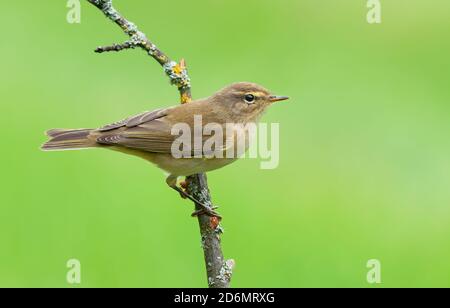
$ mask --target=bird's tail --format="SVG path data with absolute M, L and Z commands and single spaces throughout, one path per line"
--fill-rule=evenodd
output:
M 42 145 L 41 149 L 45 151 L 62 150 L 69 150 L 89 148 L 98 146 L 95 140 L 89 138 L 92 129 L 53 129 L 46 132 L 47 136 L 51 139 Z

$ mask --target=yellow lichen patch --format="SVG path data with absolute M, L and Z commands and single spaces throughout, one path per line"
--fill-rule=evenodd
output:
M 172 69 L 175 74 L 180 75 L 181 75 L 184 70 L 184 69 L 180 64 L 176 64 Z
M 181 96 L 181 103 L 183 104 L 188 103 L 192 101 L 191 97 L 186 93 L 183 93 Z
M 180 62 L 175 65 L 172 69 L 173 72 L 178 75 L 182 75 L 182 74 L 186 69 L 186 64 L 184 59 L 181 59 Z

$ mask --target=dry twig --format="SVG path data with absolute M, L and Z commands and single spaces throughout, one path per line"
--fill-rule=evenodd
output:
M 180 93 L 180 97 L 181 103 L 188 103 L 192 100 L 191 91 L 191 85 L 184 59 L 178 63 L 172 60 L 147 38 L 145 34 L 138 29 L 136 25 L 126 19 L 113 7 L 112 0 L 87 0 L 99 9 L 111 20 L 119 26 L 129 36 L 129 40 L 123 43 L 104 47 L 97 47 L 96 52 L 100 53 L 114 51 L 116 52 L 129 49 L 140 48 L 144 50 L 161 65 L 173 85 L 176 85 Z M 220 288 L 224 288 L 229 287 L 234 264 L 233 260 L 224 260 L 220 242 L 220 237 L 222 230 L 220 223 L 216 217 L 212 217 L 205 215 L 201 215 L 198 217 L 205 260 L 208 282 L 209 287 Z M 187 191 L 199 201 L 212 207 L 211 197 L 207 183 L 207 179 L 205 174 L 197 174 L 186 178 Z M 196 204 L 196 210 L 202 209 L 200 205 Z

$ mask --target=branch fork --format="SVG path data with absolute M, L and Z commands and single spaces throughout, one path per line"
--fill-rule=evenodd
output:
M 171 84 L 176 85 L 180 93 L 181 101 L 183 103 L 187 103 L 192 100 L 191 93 L 191 85 L 189 76 L 185 65 L 181 65 L 172 60 L 155 45 L 151 42 L 143 32 L 139 31 L 138 27 L 133 23 L 124 18 L 112 5 L 112 0 L 86 0 L 102 11 L 106 17 L 118 25 L 130 38 L 129 40 L 121 44 L 116 44 L 109 46 L 96 48 L 96 52 L 100 53 L 114 51 L 120 51 L 139 47 L 143 49 L 163 67 L 164 71 L 171 81 Z M 179 70 L 180 66 L 184 68 L 180 72 Z

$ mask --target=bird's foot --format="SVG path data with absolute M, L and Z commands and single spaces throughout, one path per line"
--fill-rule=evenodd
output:
M 182 190 L 187 193 L 188 185 L 187 181 L 181 181 L 180 184 L 179 184 Z M 188 198 L 184 195 L 186 194 L 180 193 L 181 198 L 185 199 Z
M 221 218 L 220 214 L 215 211 L 218 207 L 219 206 L 215 206 L 211 207 L 203 205 L 199 204 L 200 205 L 202 206 L 202 208 L 193 212 L 191 215 L 193 217 L 197 217 L 201 215 L 207 215 L 211 217 L 217 217 L 218 219 L 222 219 Z
M 179 193 L 184 199 L 188 199 L 192 201 L 201 207 L 202 208 L 193 212 L 191 216 L 194 217 L 202 215 L 207 215 L 213 217 L 221 218 L 220 214 L 215 211 L 215 209 L 219 208 L 217 206 L 213 206 L 211 207 L 201 202 L 187 192 L 182 188 L 175 185 L 176 186 L 169 186 L 171 187 Z

